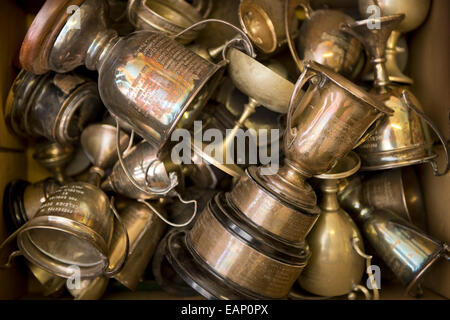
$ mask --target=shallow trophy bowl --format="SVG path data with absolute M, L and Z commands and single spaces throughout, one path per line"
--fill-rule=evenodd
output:
M 270 110 L 281 113 L 286 113 L 288 109 L 290 98 L 294 89 L 294 84 L 281 76 L 276 72 L 244 53 L 234 48 L 230 48 L 227 57 L 229 61 L 228 70 L 230 76 L 234 84 L 238 89 Z

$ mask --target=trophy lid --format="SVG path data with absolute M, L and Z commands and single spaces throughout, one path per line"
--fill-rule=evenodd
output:
M 392 31 L 396 29 L 406 15 L 402 14 L 394 14 L 396 15 L 385 16 L 375 19 L 369 19 L 361 20 L 351 24 L 345 24 L 341 25 L 341 30 L 349 33 L 357 38 L 369 52 L 373 59 L 383 58 L 385 56 L 385 52 L 387 41 Z
M 20 51 L 20 61 L 23 68 L 36 74 L 43 74 L 49 71 L 48 60 L 53 44 L 72 12 L 68 9 L 72 6 L 76 6 L 80 5 L 86 0 L 47 0 L 36 16 L 27 32 Z
M 352 175 L 358 171 L 361 165 L 361 161 L 358 155 L 354 151 L 350 151 L 344 158 L 338 159 L 330 170 L 323 174 L 314 176 L 316 178 L 326 180 L 331 180 L 342 179 L 348 177 Z

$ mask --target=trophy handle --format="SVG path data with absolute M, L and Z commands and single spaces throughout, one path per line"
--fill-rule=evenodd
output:
M 153 188 L 148 184 L 147 179 L 148 173 L 150 168 L 154 162 L 150 163 L 146 170 L 145 178 L 146 184 L 147 189 L 145 189 L 140 186 L 126 167 L 124 163 L 122 152 L 120 150 L 120 125 L 118 119 L 116 119 L 116 126 L 117 130 L 116 137 L 116 148 L 119 162 L 126 175 L 129 180 L 133 185 L 135 187 L 142 192 L 147 194 L 156 195 L 165 195 L 178 185 L 178 179 L 175 172 L 171 172 L 169 175 L 170 181 L 169 185 L 165 188 Z M 131 146 L 131 138 L 130 143 L 126 150 L 125 150 L 124 154 L 128 153 Z
M 374 277 L 372 272 L 369 272 L 371 264 L 372 256 L 370 255 L 365 254 L 359 246 L 358 244 L 361 240 L 357 237 L 355 237 L 351 239 L 353 248 L 359 256 L 360 256 L 366 260 L 366 271 L 368 275 L 372 287 L 373 293 L 373 300 L 379 300 L 379 293 L 376 281 Z M 366 299 L 367 299 L 367 295 L 366 294 L 362 288 L 366 289 L 365 288 L 361 286 L 355 286 L 355 289 L 359 289 L 366 295 Z
M 180 228 L 184 227 L 188 225 L 192 222 L 196 215 L 198 210 L 198 205 L 197 200 L 185 200 L 181 197 L 179 193 L 175 191 L 176 196 L 177 196 L 182 203 L 186 204 L 193 203 L 194 205 L 194 211 L 191 217 L 185 222 L 181 224 L 176 224 L 167 220 L 162 214 L 149 203 L 146 201 L 142 199 L 138 199 L 137 201 L 144 204 L 145 205 L 150 209 L 163 221 L 167 224 L 171 226 L 176 228 Z
M 225 25 L 231 28 L 242 36 L 242 38 L 236 37 L 226 42 L 222 50 L 223 61 L 228 62 L 226 55 L 227 50 L 232 44 L 236 42 L 240 42 L 244 41 L 244 48 L 248 55 L 253 58 L 256 56 L 254 50 L 252 43 L 248 36 L 241 29 L 226 21 L 218 19 L 206 19 L 197 22 L 188 27 L 172 37 L 175 39 L 180 36 L 186 32 L 191 30 L 200 25 L 208 23 L 220 23 Z
M 318 71 L 312 70 L 308 67 L 306 67 L 298 79 L 296 83 L 292 94 L 290 100 L 287 116 L 286 136 L 287 148 L 291 148 L 292 144 L 294 141 L 297 134 L 297 129 L 292 127 L 292 119 L 295 113 L 297 112 L 298 106 L 295 102 L 300 94 L 302 89 L 307 82 L 314 77 L 320 75 Z M 309 102 L 305 102 L 304 105 L 308 105 Z M 305 98 L 306 94 L 304 94 L 302 98 L 303 99 Z
M 111 277 L 115 275 L 121 271 L 126 263 L 128 259 L 129 249 L 129 238 L 128 233 L 125 226 L 116 209 L 114 203 L 114 197 L 111 198 L 110 207 L 116 219 L 117 219 L 121 226 L 124 236 L 125 244 L 125 248 L 124 253 L 118 266 L 113 269 L 109 269 L 110 265 L 108 264 L 105 268 L 103 272 L 104 276 Z
M 12 244 L 12 241 L 16 239 L 18 234 L 23 230 L 26 224 L 24 224 L 7 238 L 3 242 L 0 246 L 0 261 L 4 261 L 4 254 L 10 252 L 11 252 L 9 255 L 5 264 L 0 264 L 0 269 L 8 268 L 12 267 L 12 262 L 14 258 L 22 255 L 22 254 L 19 250 L 15 250 L 11 248 Z
M 432 167 L 433 173 L 436 176 L 441 176 L 445 175 L 449 171 L 450 167 L 449 153 L 448 144 L 446 140 L 432 121 L 431 119 L 417 108 L 410 99 L 409 94 L 407 90 L 403 90 L 401 94 L 402 101 L 408 108 L 412 110 L 420 116 L 432 129 L 439 139 L 443 146 L 445 151 L 446 161 L 446 166 L 443 172 L 438 173 L 438 166 L 434 158 L 429 161 Z
M 309 0 L 285 0 L 284 13 L 284 25 L 286 36 L 287 41 L 290 52 L 300 72 L 303 72 L 304 68 L 303 64 L 301 60 L 298 55 L 298 53 L 296 49 L 291 35 L 289 22 L 292 15 L 295 14 L 295 8 L 299 6 L 303 8 L 307 19 L 310 19 L 313 11 L 310 5 Z
M 348 299 L 351 300 L 350 295 L 354 293 L 354 292 L 361 291 L 364 295 L 366 300 L 371 300 L 371 296 L 369 290 L 365 287 L 361 285 L 354 285 L 352 292 L 348 294 Z

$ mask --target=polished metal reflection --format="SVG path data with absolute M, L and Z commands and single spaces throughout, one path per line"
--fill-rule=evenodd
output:
M 132 125 L 138 134 L 161 149 L 177 125 L 188 127 L 206 102 L 215 87 L 223 72 L 224 63 L 214 64 L 200 57 L 167 35 L 158 32 L 146 31 L 137 32 L 125 37 L 118 37 L 116 31 L 108 30 L 105 15 L 106 4 L 102 1 L 86 0 L 81 3 L 79 12 L 81 16 L 75 15 L 67 16 L 63 10 L 56 10 L 61 4 L 47 1 L 36 17 L 22 45 L 20 58 L 24 68 L 38 74 L 46 73 L 50 69 L 60 73 L 72 70 L 84 64 L 89 70 L 99 70 L 98 86 L 102 100 L 111 113 Z M 71 26 L 81 20 L 80 28 L 75 29 Z M 42 30 L 41 24 L 49 27 Z M 44 43 L 38 43 L 44 37 Z
M 157 148 L 147 142 L 143 141 L 133 147 L 123 159 L 125 167 L 132 175 L 139 186 L 145 186 L 149 185 L 153 188 L 163 189 L 170 185 L 170 179 L 169 174 L 174 171 L 181 176 L 181 168 L 172 163 L 167 155 L 159 155 Z M 133 199 L 153 199 L 158 198 L 162 195 L 157 193 L 144 192 L 136 187 L 128 178 L 120 162 L 116 162 L 109 176 L 103 182 L 101 187 L 105 190 L 109 190 Z
M 339 27 L 343 23 L 350 23 L 354 22 L 353 18 L 341 11 L 328 9 L 312 10 L 308 0 L 289 0 L 291 6 L 297 5 L 303 7 L 306 15 L 306 19 L 302 24 L 300 30 L 297 44 L 300 54 L 299 58 L 305 61 L 311 60 L 317 62 L 330 68 L 336 72 L 353 79 L 357 77 L 361 70 L 364 62 L 364 57 L 361 44 L 356 38 L 341 31 Z
M 33 157 L 38 163 L 50 171 L 58 182 L 64 182 L 68 180 L 65 173 L 65 169 L 69 162 L 73 159 L 74 153 L 74 148 L 68 145 L 64 146 L 58 143 L 49 141 L 37 145 Z
M 420 294 L 420 284 L 426 272 L 438 261 L 440 257 L 445 257 L 448 261 L 450 252 L 447 244 L 441 242 L 429 236 L 402 218 L 388 210 L 382 209 L 376 209 L 368 205 L 364 202 L 360 177 L 356 177 L 349 180 L 345 187 L 339 192 L 339 200 L 343 208 L 348 211 L 359 225 L 365 237 L 378 254 L 406 288 L 406 292 L 412 295 Z
M 128 255 L 127 261 L 120 272 L 113 277 L 115 279 L 131 290 L 135 290 L 145 270 L 151 259 L 156 248 L 166 229 L 166 224 L 151 210 L 145 205 L 132 200 L 120 199 L 117 203 L 117 209 L 128 233 L 130 249 Z M 112 265 L 120 263 L 122 252 L 126 249 L 121 238 L 120 224 L 116 222 L 110 249 L 110 260 Z M 164 212 L 159 204 L 153 204 L 160 212 Z

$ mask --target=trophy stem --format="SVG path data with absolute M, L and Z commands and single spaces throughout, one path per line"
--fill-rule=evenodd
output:
M 87 183 L 91 184 L 97 187 L 99 187 L 101 182 L 101 180 L 104 176 L 104 172 L 101 168 L 94 166 L 90 168 L 89 175 L 87 179 Z
M 386 59 L 383 55 L 383 57 L 377 58 L 373 58 L 372 61 L 374 67 L 375 75 L 374 87 L 376 88 L 379 93 L 386 93 L 387 91 L 387 87 L 390 83 L 389 77 L 386 66 Z
M 337 193 L 338 189 L 337 180 L 332 179 L 330 180 L 326 180 L 322 181 L 320 188 L 322 190 L 323 194 L 319 207 L 326 211 L 338 211 L 340 208 L 339 202 L 337 198 Z

